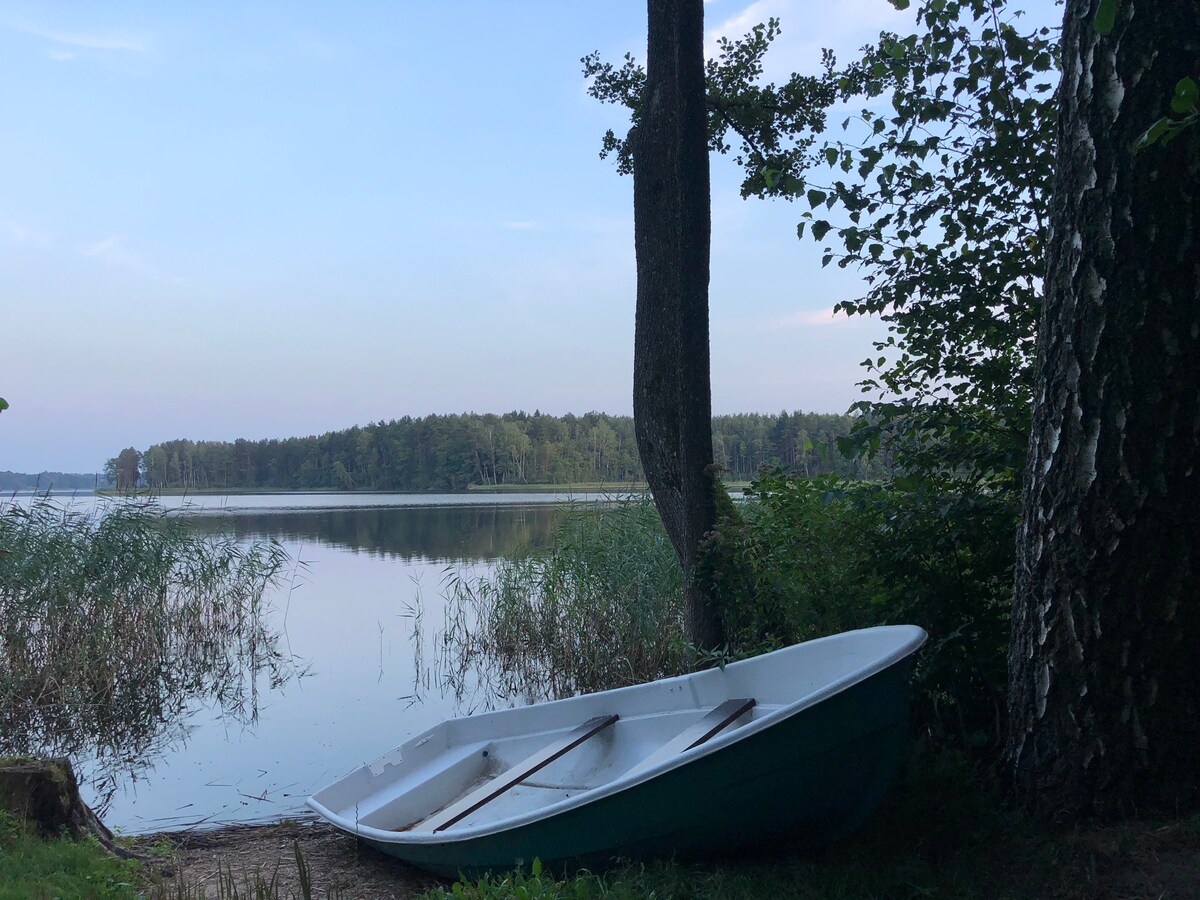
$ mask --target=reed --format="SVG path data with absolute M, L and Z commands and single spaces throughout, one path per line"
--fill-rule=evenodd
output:
M 571 504 L 548 548 L 499 563 L 491 574 L 471 577 L 455 576 L 447 584 L 446 624 L 438 646 L 442 682 L 462 691 L 468 685 L 481 684 L 493 695 L 533 701 L 641 682 L 686 670 L 692 656 L 682 638 L 681 574 L 677 559 L 650 497 L 645 495 L 617 500 Z
M 265 684 L 276 686 L 300 672 L 295 661 L 282 654 L 268 620 L 265 593 L 285 572 L 289 557 L 277 543 L 245 545 L 233 540 L 192 535 L 184 522 L 145 502 L 117 501 L 97 511 L 80 511 L 41 497 L 27 505 L 0 504 L 0 755 L 62 755 L 89 763 L 101 785 L 111 789 L 119 772 L 135 771 L 161 746 L 184 735 L 186 711 L 195 703 L 208 701 L 239 721 L 251 721 L 257 716 L 259 693 Z

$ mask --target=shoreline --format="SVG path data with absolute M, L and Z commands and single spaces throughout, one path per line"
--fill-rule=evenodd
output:
M 1200 879 L 1200 816 L 1136 820 L 1106 824 L 1087 822 L 1058 828 L 1005 815 L 995 799 L 969 798 L 939 809 L 950 821 L 924 815 L 929 801 L 921 801 L 910 789 L 900 788 L 858 833 L 819 853 L 804 853 L 792 848 L 755 848 L 702 860 L 661 860 L 631 867 L 618 861 L 605 877 L 626 896 L 731 898 L 793 895 L 799 885 L 808 886 L 803 895 L 815 898 L 852 896 L 887 897 L 910 893 L 915 878 L 929 897 L 1191 897 Z M 232 825 L 159 832 L 119 839 L 123 845 L 141 857 L 149 875 L 166 889 L 160 896 L 208 896 L 224 880 L 248 888 L 255 883 L 275 885 L 271 898 L 299 897 L 307 880 L 311 895 L 411 900 L 449 889 L 453 880 L 440 878 L 367 846 L 321 819 L 285 819 L 277 823 Z M 569 880 L 541 897 L 598 896 L 575 891 Z M 919 819 L 919 840 L 906 839 Z
M 354 837 L 315 817 L 283 820 L 272 823 L 230 824 L 206 828 L 196 827 L 121 837 L 120 842 L 141 858 L 148 872 L 168 886 L 184 886 L 191 891 L 208 891 L 230 875 L 248 886 L 258 879 L 275 884 L 278 897 L 303 896 L 301 887 L 306 877 L 311 879 L 311 896 L 379 897 L 383 900 L 411 900 L 450 883 L 387 855 L 362 847 Z M 302 876 L 297 859 L 298 851 L 307 872 Z
M 526 484 L 470 485 L 465 488 L 416 491 L 375 489 L 353 490 L 326 488 L 292 489 L 262 488 L 170 488 L 155 490 L 140 488 L 135 491 L 122 491 L 110 488 L 94 490 L 95 496 L 146 498 L 165 496 L 293 496 L 316 495 L 341 496 L 460 496 L 475 495 L 596 493 L 626 494 L 649 493 L 649 486 L 644 482 L 586 482 L 562 484 Z M 724 487 L 730 492 L 742 492 L 751 485 L 749 481 L 724 482 Z
M 329 488 L 290 489 L 264 488 L 169 488 L 154 490 L 140 488 L 135 491 L 125 491 L 109 488 L 95 490 L 96 496 L 115 497 L 199 496 L 248 495 L 275 496 L 326 495 L 377 495 L 420 496 L 527 493 L 545 493 L 549 494 L 578 492 L 595 493 L 632 493 L 649 491 L 646 483 L 588 483 L 568 484 L 472 485 L 462 489 L 412 490 L 392 490 L 374 489 L 352 490 Z

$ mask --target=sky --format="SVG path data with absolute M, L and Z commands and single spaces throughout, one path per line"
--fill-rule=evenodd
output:
M 14 3 L 0 10 L 0 393 L 12 406 L 0 416 L 0 470 L 92 472 L 122 449 L 180 437 L 219 440 L 307 435 L 412 414 L 510 411 L 630 413 L 635 290 L 631 181 L 598 156 L 603 131 L 628 127 L 623 111 L 588 98 L 578 60 L 594 49 L 615 62 L 628 50 L 644 60 L 645 2 L 254 3 Z M 859 396 L 860 364 L 884 332 L 879 322 L 831 316 L 833 303 L 862 293 L 854 273 L 820 268 L 820 247 L 794 237 L 801 207 L 738 197 L 739 172 L 730 160 L 714 156 L 711 329 L 713 412 L 844 411 Z M 708 46 L 777 15 L 784 31 L 767 59 L 768 79 L 817 70 L 823 45 L 847 54 L 886 28 L 906 28 L 912 19 L 883 0 L 711 0 L 705 4 Z

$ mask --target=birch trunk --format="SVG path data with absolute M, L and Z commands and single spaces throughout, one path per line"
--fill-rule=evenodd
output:
M 1093 29 L 1093 2 L 1068 0 L 1064 25 L 1060 133 L 1034 415 L 1018 546 L 1010 678 L 1008 758 L 1020 800 L 1044 816 L 1128 814 L 1147 807 L 1194 808 L 1200 759 L 1200 378 L 1200 127 L 1192 127 L 1169 144 L 1133 153 L 1134 140 L 1167 110 L 1176 84 L 1184 75 L 1200 79 L 1200 5 L 1193 0 L 1119 0 L 1115 28 L 1103 37 Z

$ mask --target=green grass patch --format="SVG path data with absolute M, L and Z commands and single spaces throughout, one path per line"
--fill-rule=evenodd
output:
M 67 839 L 40 840 L 21 826 L 7 813 L 0 811 L 0 900 L 37 900 L 53 898 L 137 898 L 142 880 L 140 867 L 136 862 L 118 859 L 110 854 L 94 840 L 75 841 Z

